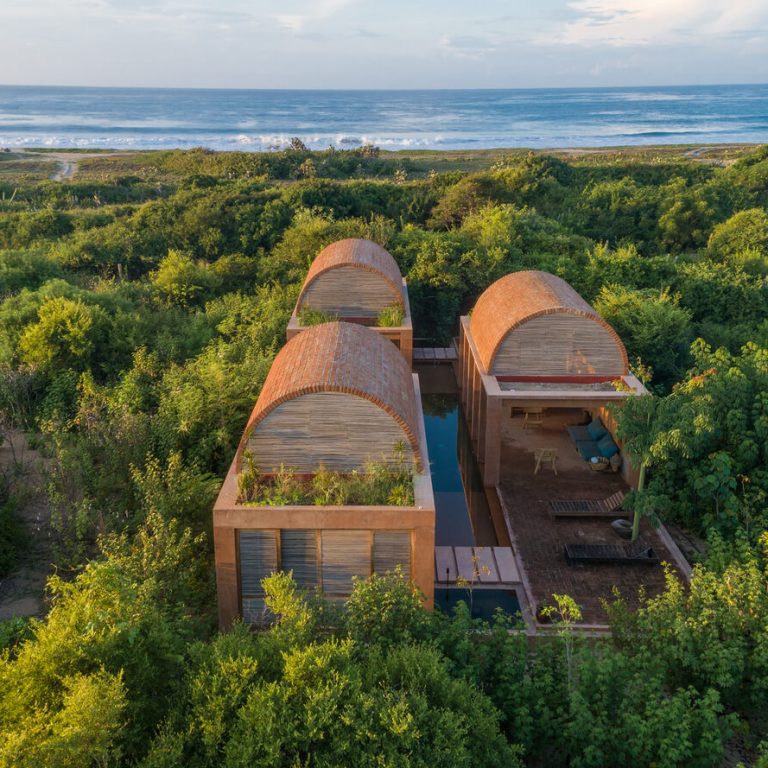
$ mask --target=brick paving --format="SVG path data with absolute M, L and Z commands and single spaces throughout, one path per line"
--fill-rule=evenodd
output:
M 537 607 L 551 602 L 551 594 L 568 594 L 581 606 L 586 624 L 605 624 L 606 616 L 599 599 L 609 598 L 615 585 L 630 605 L 635 605 L 641 586 L 650 595 L 659 593 L 664 587 L 663 566 L 631 565 L 567 565 L 563 550 L 566 543 L 622 543 L 607 519 L 550 519 L 546 502 L 556 499 L 601 499 L 627 487 L 619 474 L 593 472 L 579 456 L 564 429 L 564 424 L 578 422 L 578 412 L 556 411 L 546 415 L 543 428 L 522 430 L 522 416 L 511 418 L 506 414 L 503 429 L 502 461 L 500 490 Z M 534 476 L 534 449 L 551 446 L 558 450 L 557 477 L 548 466 Z M 662 561 L 671 561 L 671 556 L 649 523 L 644 518 L 640 534 L 649 539 Z

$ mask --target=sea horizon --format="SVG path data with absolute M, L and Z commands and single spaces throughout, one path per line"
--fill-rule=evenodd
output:
M 33 148 L 142 150 L 202 147 L 218 150 L 261 151 L 282 149 L 296 136 L 312 149 L 348 149 L 370 144 L 393 150 L 444 150 L 514 148 L 577 148 L 671 144 L 762 143 L 768 141 L 768 84 L 718 84 L 712 85 L 563 87 L 551 88 L 415 89 L 264 89 L 1 85 L 0 90 L 0 147 L 15 149 Z

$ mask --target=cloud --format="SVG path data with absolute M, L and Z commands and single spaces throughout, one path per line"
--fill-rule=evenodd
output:
M 245 22 L 255 20 L 254 16 L 246 6 L 237 11 L 238 2 L 231 3 L 232 9 L 226 10 L 216 7 L 212 0 L 70 0 L 65 4 L 57 0 L 3 0 L 0 9 L 0 18 L 92 19 L 122 24 L 138 24 L 172 22 L 189 22 L 207 24 Z
M 440 45 L 456 55 L 465 58 L 478 58 L 485 54 L 490 53 L 496 50 L 497 45 L 489 38 L 471 35 L 461 35 L 457 36 L 449 36 L 443 37 L 440 41 Z
M 348 34 L 353 37 L 357 37 L 369 39 L 382 38 L 383 34 L 379 32 L 366 28 L 362 27 L 356 27 L 351 29 L 350 29 Z
M 620 47 L 656 45 L 688 44 L 699 40 L 708 42 L 725 39 L 754 39 L 765 35 L 768 28 L 768 4 L 763 0 L 651 0 L 574 0 L 567 5 L 575 14 L 575 18 L 556 27 L 550 34 L 537 36 L 535 42 L 543 45 L 558 44 L 586 46 L 609 46 Z
M 280 14 L 273 14 L 273 18 L 281 29 L 295 33 L 304 33 L 307 27 L 329 19 L 356 2 L 356 0 L 315 0 L 308 2 L 301 12 Z

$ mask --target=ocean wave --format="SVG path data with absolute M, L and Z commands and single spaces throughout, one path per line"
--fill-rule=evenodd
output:
M 0 147 L 31 148 L 161 149 L 202 147 L 233 151 L 272 151 L 287 148 L 295 135 L 311 149 L 353 149 L 370 143 L 386 150 L 581 147 L 656 143 L 735 142 L 765 142 L 768 138 L 764 105 L 768 97 L 768 86 L 726 86 L 685 88 L 459 91 L 364 91 L 356 92 L 112 90 L 0 87 Z

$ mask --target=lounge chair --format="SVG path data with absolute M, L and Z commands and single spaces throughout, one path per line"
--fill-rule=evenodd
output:
M 564 549 L 566 558 L 569 565 L 588 563 L 593 564 L 601 563 L 606 564 L 632 565 L 637 564 L 657 564 L 661 561 L 649 542 L 643 539 L 639 539 L 627 545 L 613 544 L 566 544 Z
M 579 517 L 615 517 L 624 514 L 621 509 L 624 499 L 624 494 L 621 490 L 604 499 L 596 500 L 553 500 L 548 503 L 550 516 L 554 518 Z

